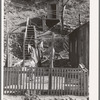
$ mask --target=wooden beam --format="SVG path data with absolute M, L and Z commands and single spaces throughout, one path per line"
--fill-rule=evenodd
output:
M 51 61 L 51 66 L 49 67 L 54 68 L 53 62 L 54 58 L 54 32 L 52 32 L 52 40 L 51 53 L 51 59 L 50 63 Z
M 52 76 L 51 72 L 52 68 L 54 68 L 53 62 L 54 58 L 54 32 L 52 32 L 52 44 L 51 49 L 51 53 L 50 57 L 51 55 L 50 60 L 50 68 L 49 81 L 49 92 L 52 88 Z
M 63 0 L 61 0 L 61 27 L 62 25 L 61 30 L 61 34 L 63 34 L 63 11 L 64 9 L 63 4 Z
M 36 31 L 36 27 L 34 25 L 34 36 L 35 34 L 34 38 L 35 36 L 34 40 L 35 44 L 35 48 L 37 48 L 37 36 Z
M 27 18 L 26 30 L 24 35 L 23 48 L 23 67 L 25 67 L 25 43 L 27 35 L 27 29 L 29 21 L 29 18 Z
M 8 26 L 8 20 L 6 20 L 7 30 L 7 67 L 9 67 L 9 39 Z
M 79 27 L 81 24 L 80 17 L 80 13 L 79 16 Z

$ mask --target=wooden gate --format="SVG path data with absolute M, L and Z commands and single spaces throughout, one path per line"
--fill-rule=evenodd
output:
M 75 69 L 77 68 L 31 68 L 25 67 L 27 68 L 4 68 L 4 94 L 19 94 L 17 95 L 25 94 L 26 89 L 27 90 L 36 91 L 37 94 L 46 95 L 44 94 L 51 95 L 72 95 L 83 96 L 87 96 L 88 94 L 88 72 L 86 72 L 79 68 Z

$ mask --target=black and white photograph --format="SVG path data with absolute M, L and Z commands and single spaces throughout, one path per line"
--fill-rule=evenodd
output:
M 3 24 L 3 68 L 3 100 L 90 100 L 89 95 L 90 63 L 90 8 L 90 0 L 4 0 L 3 5 L 4 9 Z

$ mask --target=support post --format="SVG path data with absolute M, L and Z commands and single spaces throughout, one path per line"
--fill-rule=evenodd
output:
M 81 24 L 80 17 L 80 13 L 79 16 L 79 27 Z
M 27 35 L 27 30 L 29 23 L 29 18 L 27 18 L 26 30 L 24 35 L 23 48 L 23 67 L 25 67 L 25 43 Z
M 8 26 L 8 20 L 6 20 L 7 30 L 7 67 L 9 67 L 9 39 Z
M 63 8 L 64 10 L 63 4 L 63 0 L 61 0 L 61 34 L 63 34 Z
M 54 68 L 53 62 L 54 58 L 54 33 L 52 31 L 52 41 L 51 54 L 51 66 L 49 67 Z
M 50 63 L 49 76 L 49 90 L 53 89 L 52 88 L 52 73 L 51 75 L 52 70 L 50 69 L 54 68 L 53 59 L 54 61 L 54 31 L 52 34 L 52 43 L 51 52 Z
M 35 48 L 37 48 L 37 36 L 36 31 L 36 27 L 34 25 L 34 35 L 35 39 L 34 37 Z
M 43 16 L 42 19 L 42 24 L 44 33 L 47 29 L 46 22 L 46 16 Z

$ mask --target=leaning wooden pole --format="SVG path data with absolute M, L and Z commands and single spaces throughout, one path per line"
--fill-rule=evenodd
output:
M 26 30 L 24 35 L 23 48 L 23 67 L 25 67 L 25 43 L 27 35 L 27 31 L 29 20 L 29 18 L 27 18 Z
M 51 49 L 51 53 L 50 57 L 51 55 L 50 59 L 50 63 L 49 76 L 49 94 L 52 88 L 52 68 L 54 68 L 54 63 L 53 65 L 54 57 L 54 32 L 52 32 L 52 44 Z
M 63 4 L 63 0 L 61 0 L 61 34 L 63 34 L 63 8 L 64 10 Z
M 8 26 L 8 20 L 6 20 L 7 30 L 7 67 L 9 67 L 9 39 Z
M 79 16 L 79 27 L 81 24 L 80 17 L 80 13 Z
M 54 33 L 52 31 L 52 41 L 51 54 L 51 66 L 49 67 L 54 68 L 53 62 L 54 58 Z

